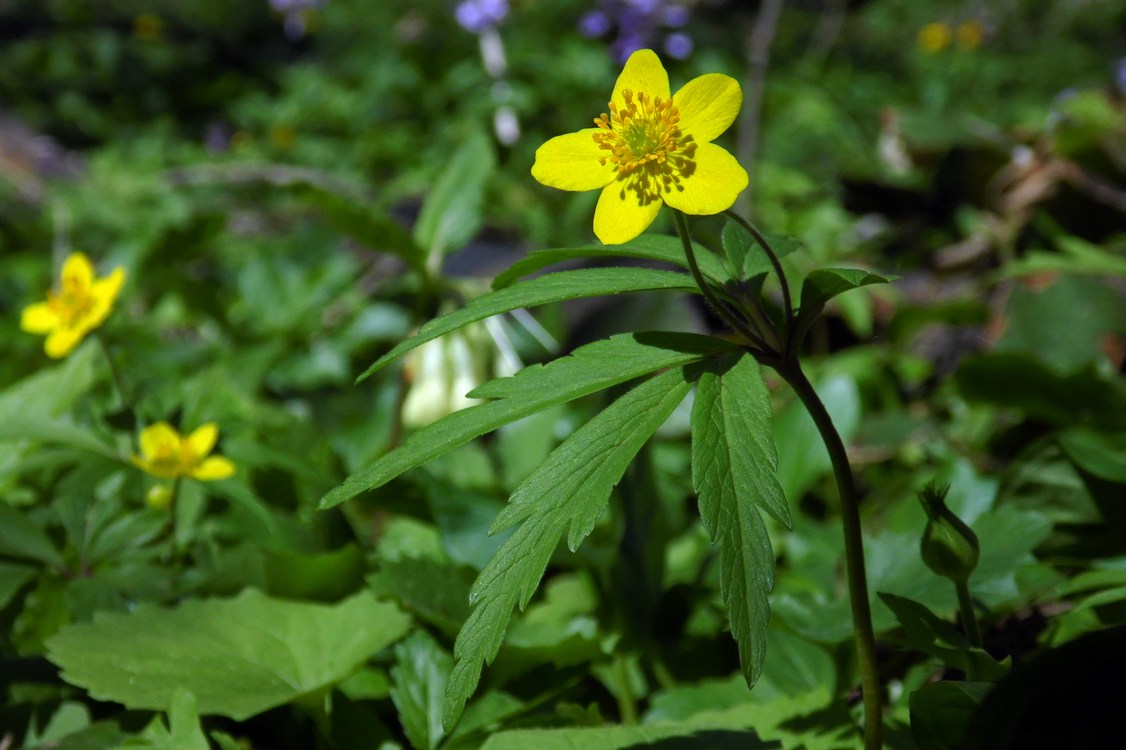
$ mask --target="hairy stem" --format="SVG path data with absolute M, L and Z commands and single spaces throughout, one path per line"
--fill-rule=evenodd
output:
M 875 652 L 875 640 L 870 607 L 857 493 L 844 444 L 826 408 L 795 358 L 787 361 L 787 365 L 779 369 L 779 373 L 792 387 L 813 419 L 829 453 L 840 495 L 849 595 L 861 682 L 864 713 L 864 745 L 866 750 L 880 750 L 882 743 L 882 699 Z

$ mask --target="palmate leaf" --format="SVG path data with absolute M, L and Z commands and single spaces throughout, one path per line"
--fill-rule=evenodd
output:
M 732 346 L 718 339 L 693 334 L 645 332 L 619 335 L 581 347 L 571 354 L 545 365 L 526 368 L 513 377 L 490 381 L 472 392 L 473 397 L 499 399 L 456 412 L 415 432 L 398 448 L 350 476 L 321 500 L 321 509 L 330 508 L 364 491 L 380 486 L 400 474 L 498 427 L 560 403 L 567 402 L 660 369 L 681 365 L 704 357 L 731 350 Z
M 401 342 L 371 365 L 356 381 L 362 381 L 412 349 L 470 323 L 519 308 L 535 306 L 579 298 L 614 295 L 619 293 L 661 290 L 690 292 L 697 289 L 690 276 L 674 272 L 637 268 L 611 268 L 582 269 L 552 273 L 513 285 L 471 300 L 466 306 L 431 321 L 422 326 L 416 335 Z
M 644 234 L 627 243 L 618 245 L 593 244 L 575 248 L 560 248 L 539 250 L 531 252 L 494 278 L 493 284 L 494 290 L 506 287 L 519 278 L 553 264 L 571 260 L 587 258 L 603 258 L 609 255 L 665 262 L 685 268 L 689 268 L 681 240 L 674 236 Z M 703 276 L 721 287 L 730 279 L 721 260 L 707 248 L 696 244 L 694 250 Z
M 448 684 L 442 720 L 447 728 L 454 726 L 478 683 L 484 665 L 496 657 L 514 607 L 525 607 L 536 589 L 561 536 L 567 531 L 568 545 L 573 551 L 591 530 L 603 512 L 612 488 L 619 482 L 631 459 L 689 392 L 692 380 L 683 367 L 659 374 L 631 390 L 570 436 L 516 489 L 510 502 L 494 523 L 493 532 L 519 525 L 478 577 L 469 595 L 474 609 L 455 642 L 455 667 Z
M 700 376 L 692 416 L 692 474 L 702 520 L 712 542 L 720 545 L 720 591 L 727 607 L 732 635 L 737 640 L 744 677 L 751 687 L 760 677 L 765 650 L 765 633 L 770 615 L 767 597 L 773 585 L 775 562 L 767 531 L 759 513 L 760 506 L 782 525 L 790 527 L 789 509 L 777 477 L 777 457 L 772 432 L 770 398 L 756 361 L 747 354 L 724 367 L 718 364 Z

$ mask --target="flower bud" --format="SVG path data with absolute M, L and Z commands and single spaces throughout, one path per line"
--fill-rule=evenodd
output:
M 170 507 L 172 499 L 172 488 L 169 484 L 163 483 L 152 485 L 146 494 L 145 502 L 151 508 L 158 510 L 165 510 Z
M 979 541 L 972 529 L 946 507 L 945 500 L 949 487 L 939 488 L 932 482 L 921 490 L 918 496 L 928 517 L 928 521 L 920 545 L 923 561 L 935 573 L 956 582 L 966 582 L 979 561 Z

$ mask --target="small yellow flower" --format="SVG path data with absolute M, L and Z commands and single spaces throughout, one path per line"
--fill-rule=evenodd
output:
M 208 455 L 214 447 L 218 436 L 218 427 L 213 423 L 204 424 L 187 436 L 182 436 L 167 422 L 160 422 L 143 429 L 139 439 L 142 456 L 133 456 L 133 463 L 148 473 L 157 477 L 168 479 L 186 476 L 205 481 L 224 479 L 235 473 L 235 464 L 225 457 Z
M 631 55 L 617 81 L 608 107 L 610 112 L 594 120 L 596 127 L 553 138 L 538 148 L 531 175 L 543 185 L 571 191 L 602 190 L 594 216 L 594 232 L 604 244 L 620 244 L 639 236 L 652 222 L 663 204 L 692 215 L 716 214 L 731 207 L 739 193 L 748 185 L 748 174 L 726 150 L 712 143 L 735 120 L 742 103 L 741 88 L 732 77 L 712 73 L 693 79 L 671 97 L 667 73 L 653 50 L 639 50 Z
M 47 292 L 47 301 L 30 305 L 22 311 L 20 327 L 26 332 L 47 335 L 44 347 L 46 354 L 53 358 L 61 358 L 71 352 L 89 332 L 99 327 L 109 314 L 125 280 L 125 271 L 118 267 L 106 278 L 96 278 L 91 263 L 85 254 L 76 251 L 66 259 L 62 268 L 59 289 Z
M 974 49 L 980 46 L 984 37 L 984 29 L 982 23 L 977 20 L 968 20 L 959 24 L 956 31 L 957 38 L 959 46 L 965 49 Z
M 931 54 L 937 53 L 949 46 L 952 40 L 952 33 L 950 28 L 947 24 L 940 22 L 934 22 L 924 26 L 919 32 L 917 41 L 920 48 L 925 52 Z

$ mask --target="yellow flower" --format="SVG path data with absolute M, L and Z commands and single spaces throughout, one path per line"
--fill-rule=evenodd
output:
M 631 55 L 617 81 L 606 113 L 593 121 L 598 126 L 553 138 L 538 148 L 531 175 L 544 185 L 570 191 L 602 190 L 594 216 L 594 233 L 606 244 L 620 244 L 639 236 L 652 222 L 663 204 L 692 215 L 716 214 L 731 207 L 739 193 L 748 185 L 748 174 L 726 150 L 710 142 L 727 129 L 736 118 L 742 102 L 741 87 L 731 76 L 710 73 L 693 79 L 671 97 L 667 74 L 655 52 L 641 49 Z
M 234 474 L 236 466 L 228 459 L 221 456 L 208 456 L 217 441 L 218 429 L 214 423 L 204 424 L 187 436 L 182 436 L 167 422 L 159 422 L 144 429 L 139 439 L 142 456 L 133 456 L 133 463 L 148 473 L 157 477 L 168 479 L 186 476 L 205 481 L 224 479 Z
M 106 278 L 96 278 L 90 261 L 84 253 L 77 252 L 70 255 L 63 264 L 58 292 L 54 290 L 48 292 L 46 301 L 28 306 L 22 311 L 20 327 L 26 332 L 47 335 L 44 348 L 47 355 L 53 358 L 61 358 L 73 350 L 89 332 L 100 326 L 109 314 L 125 280 L 125 271 L 118 267 Z
M 946 23 L 935 22 L 926 25 L 918 32 L 918 45 L 925 52 L 933 54 L 942 50 L 951 44 L 952 34 L 951 29 Z
M 965 49 L 974 49 L 981 45 L 984 35 L 984 29 L 982 23 L 977 20 L 968 20 L 959 24 L 956 31 L 958 42 L 961 47 Z

